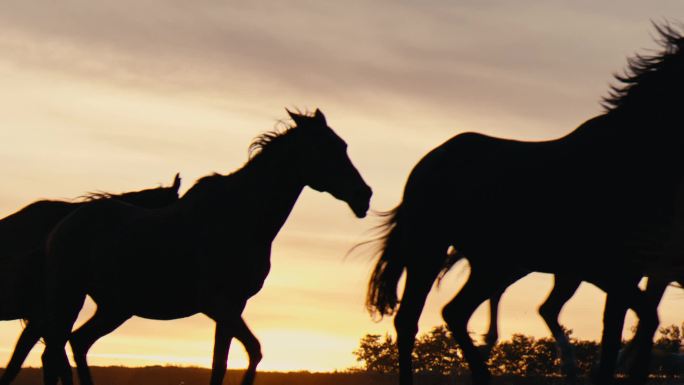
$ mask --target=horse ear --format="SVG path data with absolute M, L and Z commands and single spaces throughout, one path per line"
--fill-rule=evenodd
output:
M 171 187 L 173 189 L 177 191 L 180 187 L 181 181 L 180 175 L 181 174 L 177 173 L 174 178 L 174 181 Z
M 292 112 L 288 109 L 286 107 L 286 111 L 290 117 L 295 123 L 298 126 L 300 126 L 304 124 L 303 116 L 297 113 Z
M 314 118 L 318 121 L 325 126 L 327 126 L 326 118 L 325 117 L 321 111 L 321 110 L 317 108 L 314 114 Z

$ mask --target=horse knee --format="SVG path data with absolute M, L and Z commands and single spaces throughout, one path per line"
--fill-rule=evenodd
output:
M 453 331 L 462 326 L 468 326 L 464 324 L 468 321 L 464 315 L 465 314 L 456 304 L 450 303 L 443 308 L 441 313 L 442 317 L 450 327 Z
M 255 340 L 253 344 L 248 352 L 249 358 L 251 362 L 258 363 L 262 360 L 263 356 L 261 348 L 261 345 L 259 341 Z
M 538 314 L 548 323 L 557 322 L 559 313 L 560 312 L 558 308 L 547 302 L 545 302 L 539 306 L 538 310 Z
M 90 347 L 86 342 L 83 335 L 77 331 L 70 337 L 69 341 L 75 360 L 86 355 Z
M 255 364 L 260 362 L 262 360 L 263 356 L 261 349 L 258 349 L 256 352 L 255 351 L 251 357 L 251 359 Z

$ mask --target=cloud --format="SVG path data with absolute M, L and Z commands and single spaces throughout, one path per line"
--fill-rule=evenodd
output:
M 245 97 L 251 100 L 283 96 L 280 101 L 297 100 L 327 101 L 359 108 L 369 104 L 393 113 L 397 106 L 419 104 L 460 113 L 525 116 L 536 115 L 537 119 L 579 122 L 577 117 L 598 112 L 598 99 L 604 94 L 611 73 L 623 67 L 625 55 L 648 45 L 649 18 L 658 18 L 676 9 L 674 1 L 646 7 L 639 2 L 623 2 L 619 8 L 591 3 L 553 5 L 534 2 L 422 2 L 367 2 L 322 3 L 309 1 L 249 3 L 204 1 L 190 3 L 153 1 L 101 4 L 84 1 L 36 5 L 15 1 L 5 4 L 0 19 L 5 32 L 0 40 L 6 59 L 104 81 L 124 82 L 128 86 L 159 87 L 163 89 L 184 89 L 187 93 L 213 94 L 226 98 Z

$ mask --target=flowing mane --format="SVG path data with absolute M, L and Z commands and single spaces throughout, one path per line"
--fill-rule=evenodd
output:
M 272 146 L 277 146 L 278 143 L 284 141 L 297 126 L 287 126 L 285 130 L 278 130 L 278 129 L 262 133 L 254 139 L 248 148 L 249 159 L 252 160 Z
M 130 198 L 135 199 L 136 196 L 150 192 L 168 190 L 169 188 L 164 186 L 160 184 L 157 188 L 147 189 L 142 190 L 138 191 L 134 191 L 121 193 L 113 193 L 101 191 L 89 192 L 78 197 L 74 199 L 74 202 L 79 203 L 85 203 L 109 199 L 117 199 L 126 201 Z
M 681 69 L 684 62 L 684 37 L 680 31 L 668 24 L 662 25 L 653 24 L 659 36 L 655 40 L 663 50 L 653 55 L 638 54 L 628 59 L 628 64 L 623 74 L 616 74 L 615 79 L 620 83 L 616 85 L 611 85 L 609 95 L 603 99 L 601 104 L 607 112 L 618 110 L 623 106 L 631 104 L 635 105 L 644 104 L 648 106 L 662 103 L 663 97 L 672 100 L 682 81 L 682 73 Z
M 75 201 L 78 202 L 91 202 L 106 199 L 116 198 L 124 194 L 116 194 L 107 192 L 99 191 L 94 192 L 89 192 L 76 198 Z
M 278 127 L 273 130 L 265 132 L 255 137 L 248 147 L 248 160 L 243 167 L 231 173 L 227 174 L 213 173 L 200 178 L 196 182 L 187 192 L 185 196 L 191 196 L 205 190 L 210 186 L 213 191 L 218 184 L 223 184 L 230 183 L 234 176 L 242 170 L 258 161 L 268 154 L 279 148 L 290 140 L 297 131 L 297 126 L 283 121 L 279 121 Z M 313 117 L 313 114 L 307 113 L 299 113 L 298 111 L 297 115 L 308 118 Z

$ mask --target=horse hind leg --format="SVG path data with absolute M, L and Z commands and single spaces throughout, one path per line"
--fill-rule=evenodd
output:
M 399 381 L 401 385 L 409 385 L 413 384 L 413 371 L 412 354 L 415 343 L 415 337 L 418 331 L 418 321 L 424 307 L 426 299 L 439 272 L 439 267 L 421 265 L 421 266 L 408 266 L 406 281 L 399 308 L 394 319 L 394 324 L 397 335 L 397 344 L 399 356 Z
M 472 377 L 472 383 L 478 385 L 490 384 L 491 376 L 481 352 L 473 343 L 467 329 L 467 324 L 473 313 L 479 305 L 489 298 L 501 287 L 506 287 L 522 277 L 525 273 L 515 274 L 500 273 L 504 269 L 496 268 L 491 271 L 484 271 L 481 267 L 471 264 L 471 273 L 466 283 L 457 295 L 444 307 L 442 314 L 451 331 L 454 338 L 459 345 L 470 368 Z
M 21 366 L 31 350 L 39 340 L 41 336 L 40 328 L 36 323 L 29 320 L 22 332 L 16 344 L 11 358 L 5 370 L 0 378 L 0 385 L 7 385 L 14 380 L 21 369 Z
M 48 292 L 49 316 L 46 321 L 45 333 L 44 337 L 46 346 L 42 356 L 44 383 L 46 385 L 56 385 L 60 377 L 63 385 L 69 385 L 73 384 L 73 380 L 71 370 L 65 350 L 65 346 L 70 336 L 73 325 L 76 320 L 85 300 L 85 294 L 69 293 L 65 293 L 58 290 L 53 290 Z
M 132 316 L 128 314 L 107 310 L 99 305 L 97 310 L 93 316 L 77 330 L 73 332 L 70 339 L 70 343 L 77 368 L 79 379 L 81 385 L 92 385 L 93 382 L 87 361 L 87 354 L 92 345 L 100 338 L 112 332 Z
M 539 307 L 538 311 L 548 327 L 555 339 L 561 355 L 562 370 L 569 382 L 575 382 L 577 378 L 577 369 L 574 349 L 567 336 L 564 329 L 559 323 L 558 318 L 564 305 L 575 293 L 581 284 L 581 280 L 573 277 L 558 275 L 554 275 L 554 285 L 545 302 Z

